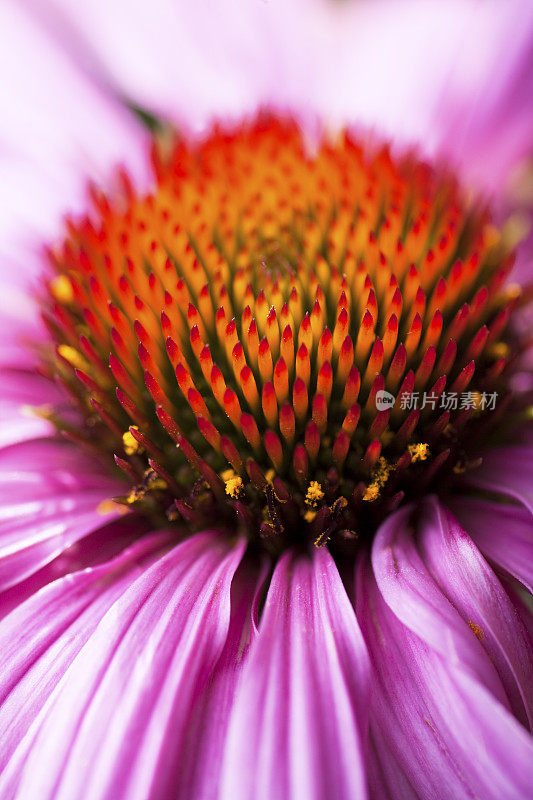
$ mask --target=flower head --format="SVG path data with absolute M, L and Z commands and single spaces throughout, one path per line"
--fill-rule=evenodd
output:
M 196 3 L 182 9 L 167 0 L 78 4 L 30 0 L 0 5 L 0 19 L 11 41 L 0 56 L 10 100 L 3 107 L 2 251 L 0 422 L 0 800 L 272 800 L 406 800 L 524 800 L 533 782 L 533 649 L 523 591 L 533 589 L 533 442 L 531 422 L 530 258 L 520 238 L 525 232 L 532 119 L 528 103 L 533 21 L 530 4 L 344 2 Z M 101 188 L 118 155 L 125 161 L 112 189 Z M 92 177 L 88 201 L 77 191 L 86 173 Z M 39 241 L 39 254 L 26 248 L 29 235 Z M 71 209 L 61 228 L 56 214 Z
M 134 484 L 122 502 L 187 523 L 193 531 L 217 521 L 278 552 L 298 542 L 354 547 L 396 506 L 475 464 L 481 437 L 489 435 L 496 413 L 480 398 L 508 391 L 513 334 L 507 323 L 520 293 L 505 282 L 514 258 L 485 207 L 466 197 L 451 175 L 435 170 L 412 155 L 394 158 L 387 147 L 364 146 L 347 133 L 319 140 L 312 152 L 292 121 L 265 114 L 257 120 L 215 130 L 198 143 L 177 142 L 152 151 L 157 184 L 151 194 L 138 195 L 124 173 L 122 192 L 115 197 L 93 192 L 94 213 L 69 223 L 66 240 L 48 252 L 53 270 L 43 302 L 45 319 L 55 342 L 55 353 L 48 356 L 48 366 L 75 399 L 82 423 L 75 429 L 58 415 L 55 423 L 110 454 Z M 462 396 L 468 388 L 471 402 L 446 403 L 446 396 Z

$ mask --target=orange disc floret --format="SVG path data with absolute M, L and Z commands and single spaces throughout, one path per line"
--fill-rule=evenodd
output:
M 436 172 L 413 156 L 393 158 L 388 148 L 365 148 L 347 133 L 321 140 L 311 152 L 294 122 L 269 116 L 228 129 L 216 128 L 203 140 L 191 144 L 177 137 L 171 149 L 153 150 L 154 192 L 140 196 L 123 174 L 121 191 L 112 197 L 92 188 L 93 211 L 79 222 L 68 221 L 65 241 L 49 253 L 54 273 L 47 286 L 43 314 L 57 347 L 47 366 L 68 391 L 81 414 L 76 424 L 56 413 L 55 420 L 68 434 L 110 453 L 135 485 L 122 501 L 199 527 L 213 518 L 231 528 L 238 522 L 274 550 L 297 538 L 319 544 L 352 541 L 368 518 L 386 512 L 435 478 L 469 466 L 468 442 L 494 418 L 492 396 L 506 394 L 509 353 L 509 317 L 518 293 L 505 282 L 513 260 L 485 208 L 466 198 L 451 175 Z

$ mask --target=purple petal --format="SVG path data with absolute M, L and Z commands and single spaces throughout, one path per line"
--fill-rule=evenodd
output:
M 106 524 L 102 521 L 100 526 L 63 550 L 58 555 L 36 571 L 32 571 L 30 575 L 0 594 L 0 620 L 42 588 L 64 576 L 102 564 L 115 558 L 138 541 L 142 537 L 149 534 L 153 531 L 148 521 L 135 514 L 128 514 L 122 517 L 112 519 Z M 176 536 L 174 531 L 174 542 Z
M 472 497 L 464 498 L 460 496 L 449 500 L 448 504 L 462 525 L 486 557 L 522 583 L 529 591 L 533 593 L 533 522 L 530 511 L 526 508 L 498 503 Z
M 454 606 L 443 593 L 425 566 L 414 542 L 410 519 L 413 509 L 409 506 L 392 515 L 380 527 L 375 537 L 372 550 L 372 564 L 379 590 L 397 618 L 433 650 L 474 677 L 499 699 L 504 705 L 508 704 L 500 679 L 490 659 L 468 625 L 462 618 Z
M 24 3 L 6 2 L 0 8 L 0 27 L 9 33 L 0 55 L 1 72 L 11 78 L 2 82 L 1 110 L 3 124 L 0 148 L 3 176 L 0 197 L 0 226 L 3 253 L 18 253 L 17 244 L 35 236 L 55 236 L 65 208 L 86 210 L 85 183 L 87 177 L 109 180 L 109 169 L 126 156 L 133 172 L 141 181 L 147 178 L 146 135 L 121 103 L 107 95 L 80 71 L 23 8 Z M 10 275 L 13 284 L 25 278 L 32 267 L 27 258 L 21 258 L 18 272 Z
M 0 674 L 0 716 L 2 720 L 2 730 L 8 734 L 2 737 L 0 753 L 0 773 L 21 742 L 24 732 L 58 682 L 92 635 L 100 620 L 106 612 L 136 578 L 140 570 L 151 564 L 172 542 L 171 535 L 158 533 L 142 539 L 108 563 L 81 571 L 47 586 L 18 608 L 0 624 L 0 638 L 3 668 Z
M 55 384 L 38 375 L 34 369 L 28 370 L 8 368 L 2 368 L 0 375 L 0 448 L 25 440 L 54 434 L 54 427 L 50 422 L 38 414 L 38 407 L 64 402 L 65 396 L 61 396 Z M 15 356 L 20 360 L 20 347 Z
M 519 589 L 515 582 L 508 582 L 506 586 L 506 590 L 515 607 L 515 608 L 527 631 L 530 642 L 533 642 L 533 615 L 531 612 L 531 597 L 529 593 Z
M 34 637 L 47 636 L 46 649 L 28 662 L 0 711 L 7 719 L 19 708 L 18 744 L 6 753 L 8 760 L 0 778 L 0 796 L 68 800 L 74 797 L 90 797 L 96 800 L 143 800 L 147 797 L 168 798 L 180 781 L 180 756 L 192 709 L 202 693 L 223 650 L 230 621 L 230 586 L 244 548 L 241 544 L 233 548 L 215 531 L 194 536 L 123 580 L 118 588 L 114 577 L 103 572 L 99 594 L 86 596 L 87 608 L 69 624 L 61 613 L 58 619 L 47 604 L 43 610 L 48 625 L 38 625 L 27 649 L 35 655 Z M 9 655 L 2 649 L 2 674 L 13 674 L 12 661 L 23 646 L 36 604 L 45 600 L 61 607 L 69 604 L 65 596 L 73 583 L 84 582 L 83 573 L 55 582 L 3 621 L 0 632 L 10 643 Z M 58 653 L 63 668 L 49 681 L 47 670 L 56 670 Z
M 520 501 L 533 513 L 533 443 L 526 446 L 512 446 L 496 448 L 486 451 L 481 466 L 468 474 L 468 482 L 473 485 L 500 494 L 507 495 Z
M 124 484 L 106 474 L 99 461 L 86 457 L 69 444 L 53 439 L 37 439 L 0 449 L 0 482 L 2 494 L 0 498 L 0 589 L 4 590 L 30 575 L 78 540 L 123 512 L 119 505 L 103 513 L 101 503 L 124 491 Z
M 262 103 L 291 108 L 305 117 L 316 113 L 329 124 L 359 123 L 406 142 L 419 141 L 427 151 L 443 152 L 483 186 L 494 188 L 529 148 L 532 118 L 528 95 L 533 65 L 529 56 L 533 25 L 533 14 L 528 0 L 510 0 L 506 3 L 453 2 L 424 4 L 416 1 L 336 4 L 329 2 L 257 3 L 237 5 L 231 0 L 220 0 L 215 4 L 199 0 L 184 13 L 170 0 L 153 0 L 149 9 L 142 3 L 115 2 L 112 9 L 102 0 L 74 7 L 66 0 L 44 3 L 40 0 L 25 0 L 35 16 L 54 34 L 58 43 L 97 80 L 106 74 L 123 94 L 177 122 L 200 125 L 216 114 L 233 116 L 255 110 Z M 173 57 L 178 46 L 181 58 Z
M 0 274 L 2 289 L 0 295 L 0 364 L 31 367 L 36 358 L 21 341 L 41 341 L 46 335 L 32 295 L 43 269 L 41 253 L 43 241 L 53 241 L 61 234 L 64 213 L 86 212 L 88 206 L 86 187 L 88 177 L 108 187 L 111 178 L 110 171 L 119 163 L 125 163 L 139 186 L 145 187 L 149 182 L 147 133 L 122 104 L 88 79 L 61 51 L 23 8 L 23 3 L 0 3 L 0 29 L 6 32 L 4 45 L 0 52 L 0 72 L 10 78 L 2 81 L 0 100 L 2 127 L 0 138 Z
M 360 558 L 356 581 L 356 609 L 373 664 L 370 719 L 372 749 L 369 757 L 378 759 L 369 769 L 371 796 L 395 799 L 420 798 L 427 800 L 472 800 L 475 796 L 488 800 L 522 800 L 527 797 L 533 776 L 533 748 L 530 736 L 495 696 L 462 660 L 463 643 L 457 641 L 459 635 L 446 620 L 446 612 L 442 613 L 443 625 L 428 599 L 430 610 L 426 614 L 413 586 L 418 582 L 421 586 L 421 596 L 428 594 L 426 570 L 419 561 L 416 566 L 405 537 L 393 541 L 382 533 L 374 548 L 375 576 L 366 558 Z M 396 529 L 406 525 L 405 515 L 396 515 Z M 417 609 L 423 618 L 415 623 Z M 394 590 L 389 585 L 393 580 L 398 584 Z M 471 640 L 480 644 L 470 630 Z M 408 618 L 407 626 L 400 617 Z
M 446 509 L 434 501 L 427 503 L 420 527 L 418 548 L 425 565 L 445 596 L 452 604 L 479 640 L 495 667 L 504 687 L 514 714 L 525 725 L 531 727 L 533 720 L 533 647 L 510 599 L 497 577 L 485 561 L 470 537 Z
M 411 784 L 399 761 L 393 756 L 391 748 L 385 734 L 372 718 L 369 733 L 369 751 L 367 757 L 368 782 L 370 787 L 371 797 L 381 800 L 419 800 L 424 795 L 418 795 Z
M 218 800 L 224 749 L 231 711 L 234 701 L 237 687 L 247 656 L 250 645 L 257 633 L 253 623 L 253 610 L 262 594 L 262 589 L 266 575 L 266 569 L 258 570 L 244 560 L 234 577 L 231 590 L 232 614 L 225 647 L 215 667 L 208 687 L 195 706 L 188 725 L 187 737 L 182 750 L 179 786 L 174 800 L 189 800 L 195 798 Z
M 437 108 L 435 121 L 440 137 L 440 152 L 457 162 L 471 181 L 495 194 L 501 200 L 503 192 L 509 188 L 512 169 L 531 156 L 532 149 L 533 109 L 528 101 L 531 82 L 533 78 L 533 10 L 530 3 L 509 3 L 505 8 L 495 3 L 493 19 L 495 26 L 486 28 L 483 42 L 477 46 L 471 43 L 466 59 L 477 49 L 477 55 L 472 58 L 469 73 L 465 75 L 465 63 L 458 63 L 450 74 L 447 88 Z M 513 35 L 513 52 L 506 52 L 506 37 Z
M 354 613 L 334 562 L 326 550 L 315 550 L 311 558 L 286 553 L 277 564 L 267 596 L 257 638 L 251 646 L 231 718 L 224 762 L 221 796 L 224 800 L 259 800 L 301 797 L 307 800 L 361 798 L 366 796 L 363 741 L 366 737 L 368 697 L 368 659 Z

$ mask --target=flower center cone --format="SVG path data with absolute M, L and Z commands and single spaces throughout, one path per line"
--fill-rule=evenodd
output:
M 412 155 L 394 158 L 388 147 L 365 147 L 347 133 L 322 141 L 310 152 L 295 123 L 268 115 L 230 129 L 214 129 L 204 140 L 190 144 L 176 138 L 170 150 L 153 149 L 154 187 L 152 194 L 138 195 L 125 173 L 112 197 L 92 188 L 92 209 L 82 220 L 68 220 L 65 240 L 48 252 L 53 271 L 42 301 L 44 317 L 57 348 L 44 356 L 47 370 L 67 389 L 75 414 L 54 410 L 52 418 L 68 436 L 113 457 L 132 485 L 119 501 L 195 530 L 210 524 L 241 531 L 275 553 L 296 542 L 354 548 L 387 512 L 432 486 L 441 489 L 476 464 L 478 445 L 490 435 L 506 406 L 514 340 L 509 320 L 520 293 L 506 281 L 514 259 L 484 205 L 466 195 L 451 174 L 431 168 Z

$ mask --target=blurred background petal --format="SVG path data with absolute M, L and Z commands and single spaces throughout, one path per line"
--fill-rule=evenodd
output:
M 33 337 L 39 332 L 39 316 L 31 293 L 34 286 L 34 276 L 42 271 L 40 252 L 43 241 L 53 241 L 60 231 L 63 213 L 86 210 L 86 183 L 88 178 L 108 182 L 112 167 L 126 159 L 131 174 L 141 183 L 148 179 L 146 151 L 147 132 L 127 110 L 106 93 L 65 54 L 44 28 L 16 3 L 0 3 L 0 28 L 4 33 L 0 56 L 0 113 L 2 120 L 0 140 L 0 277 L 3 287 L 0 297 L 0 363 L 21 365 L 22 361 L 32 361 L 28 351 L 21 352 L 18 346 L 20 336 Z
M 533 75 L 533 5 L 525 0 L 509 0 L 505 3 L 474 0 L 396 1 L 274 0 L 201 0 L 197 2 L 102 0 L 76 5 L 67 0 L 23 0 L 22 5 L 32 12 L 81 67 L 131 101 L 183 125 L 201 126 L 214 115 L 238 115 L 264 103 L 289 108 L 308 116 L 318 115 L 329 124 L 357 123 L 404 142 L 420 143 L 428 153 L 440 152 L 465 165 L 472 178 L 491 189 L 513 162 L 530 150 L 533 107 L 527 96 Z M 487 170 L 487 157 L 497 160 Z
M 20 253 L 19 247 L 38 237 L 57 235 L 60 219 L 65 210 L 85 209 L 85 183 L 88 176 L 94 179 L 108 179 L 111 166 L 127 157 L 129 169 L 138 180 L 146 176 L 145 133 L 128 111 L 107 95 L 70 60 L 44 28 L 17 4 L 8 2 L 0 5 L 0 27 L 6 33 L 0 53 L 0 112 L 2 119 L 0 142 L 1 187 L 0 192 L 0 237 L 2 254 Z M 24 260 L 19 266 L 24 270 Z

